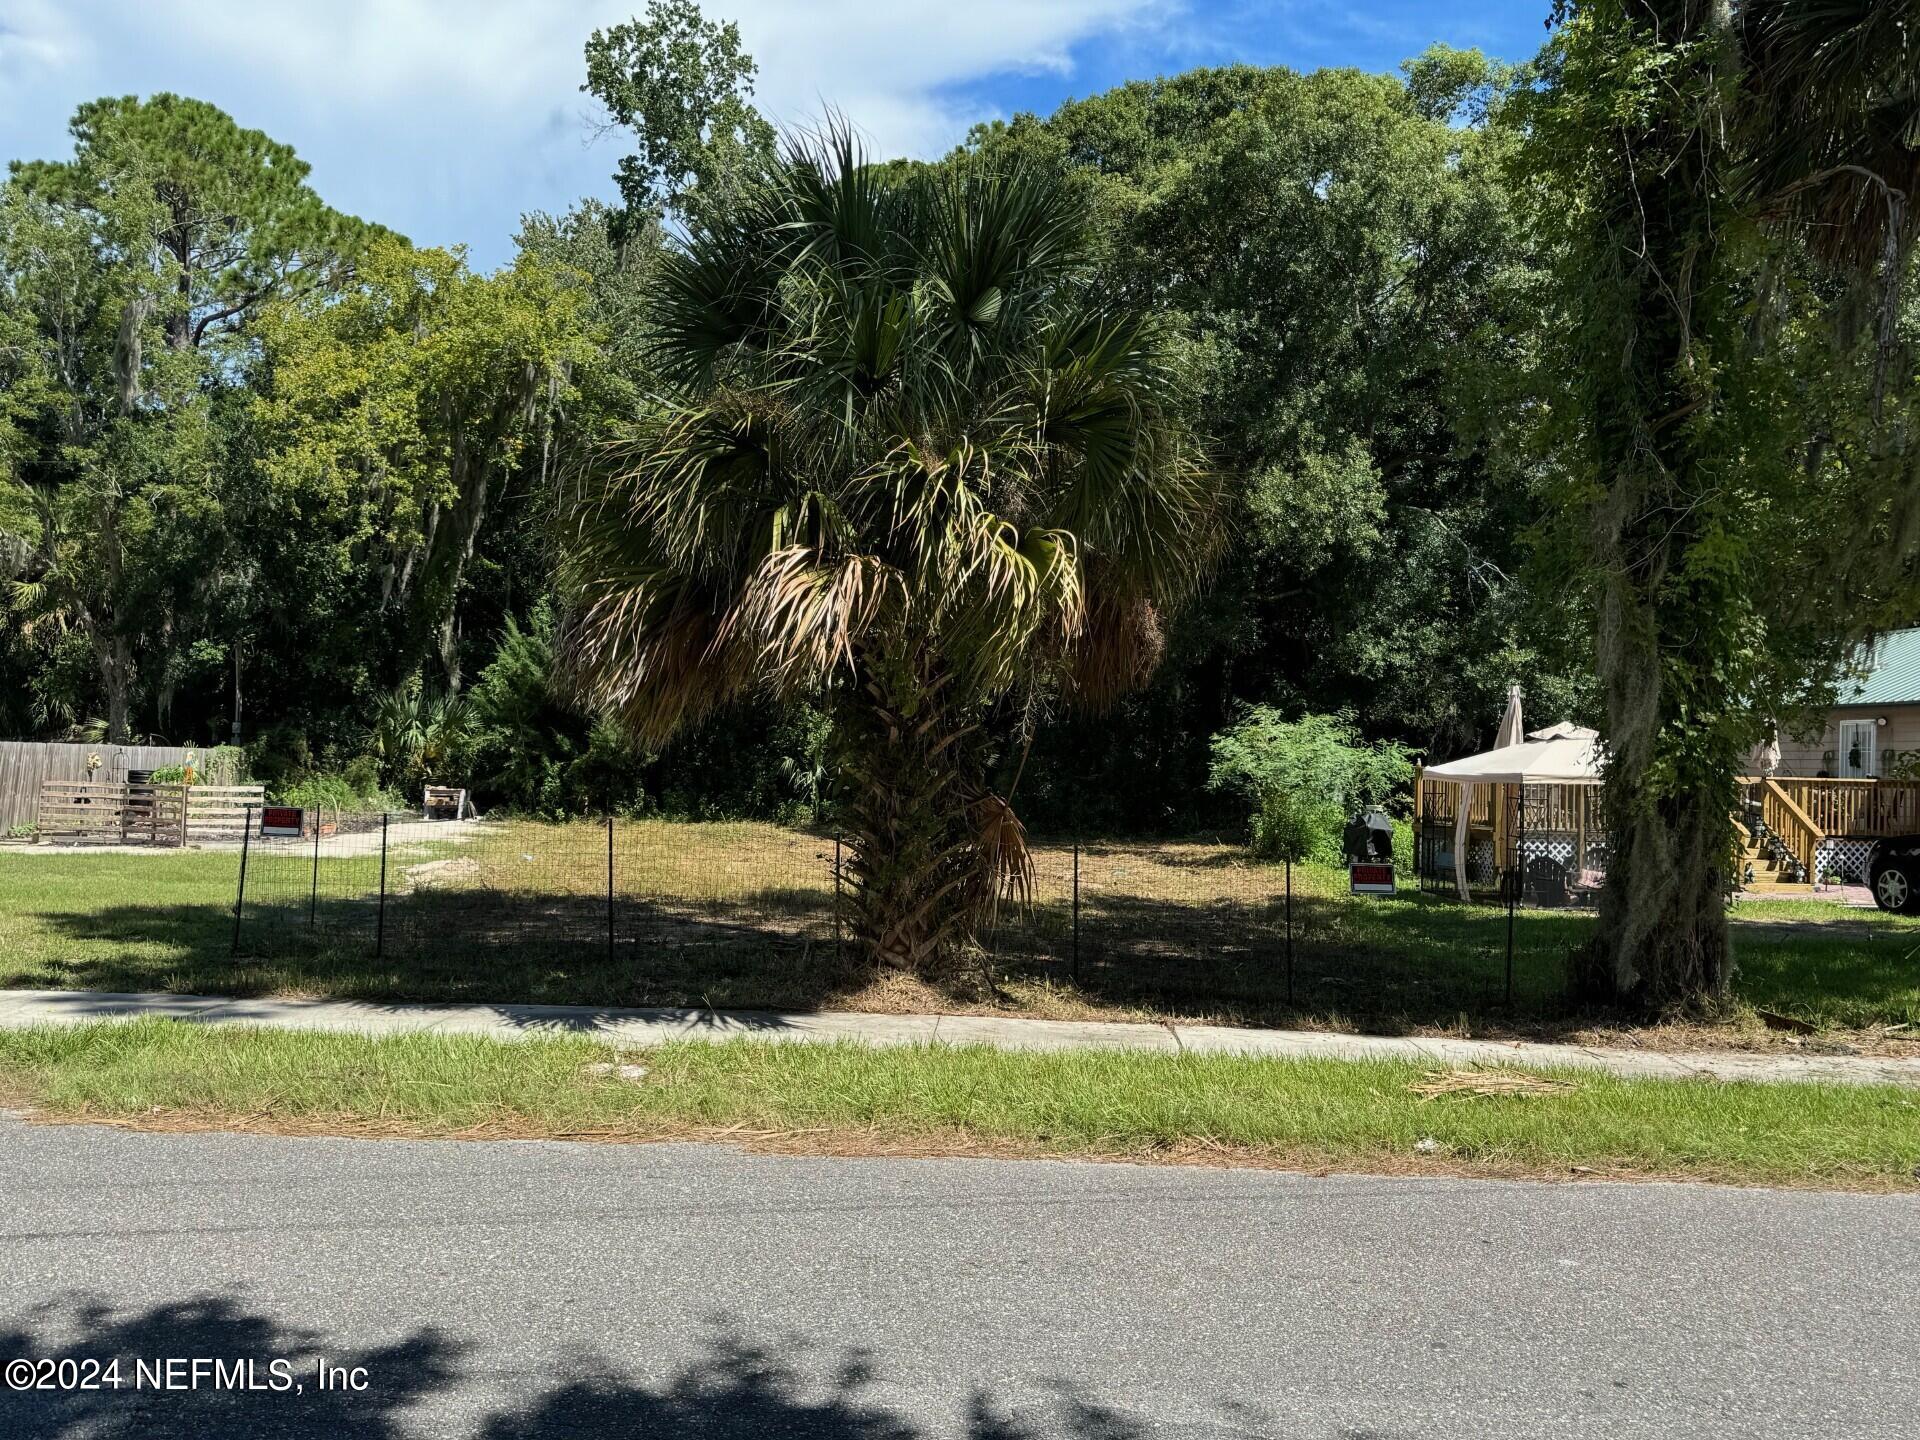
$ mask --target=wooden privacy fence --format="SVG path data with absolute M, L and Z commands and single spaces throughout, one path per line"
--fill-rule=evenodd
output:
M 49 781 L 118 783 L 125 782 L 128 772 L 184 765 L 189 753 L 198 753 L 186 747 L 55 743 L 28 741 L 0 741 L 0 834 L 36 822 L 42 785 Z M 98 765 L 90 774 L 88 760 L 98 760 Z
M 206 786 L 159 783 L 134 784 L 79 781 L 47 781 L 41 787 L 34 823 L 40 840 L 55 843 L 107 843 L 181 846 L 193 841 L 241 839 L 249 806 L 257 807 L 264 802 L 264 786 Z

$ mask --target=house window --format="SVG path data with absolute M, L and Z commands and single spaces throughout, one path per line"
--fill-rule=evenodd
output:
M 1878 766 L 1874 747 L 1877 739 L 1877 728 L 1875 722 L 1870 720 L 1843 720 L 1839 726 L 1838 774 L 1843 778 L 1871 778 L 1877 774 Z

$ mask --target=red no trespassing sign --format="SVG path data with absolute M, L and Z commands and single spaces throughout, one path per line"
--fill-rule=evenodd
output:
M 1350 894 L 1378 894 L 1391 895 L 1395 893 L 1395 877 L 1393 865 L 1384 863 L 1355 863 L 1349 865 Z
M 304 832 L 304 811 L 301 807 L 279 806 L 264 806 L 261 811 L 259 833 L 264 838 L 299 838 Z

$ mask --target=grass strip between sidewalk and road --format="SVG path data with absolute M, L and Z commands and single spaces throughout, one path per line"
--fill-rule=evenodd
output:
M 107 1121 L 158 1129 L 226 1128 L 284 1133 L 606 1140 L 720 1139 L 757 1148 L 817 1153 L 1046 1155 L 1398 1173 L 1655 1178 L 1870 1190 L 1920 1189 L 1920 1093 L 1889 1087 L 1621 1079 L 1587 1072 L 1558 1072 L 1552 1085 L 1515 1085 L 1509 1069 L 1492 1085 L 1413 1063 L 1266 1059 L 1087 1051 L 1038 1055 L 971 1048 L 685 1042 L 625 1053 L 585 1039 L 496 1040 L 430 1034 L 383 1038 L 141 1021 L 0 1033 L 0 1103 L 43 1119 Z

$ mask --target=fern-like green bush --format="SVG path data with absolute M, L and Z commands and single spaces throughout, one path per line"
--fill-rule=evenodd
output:
M 1270 706 L 1252 706 L 1231 727 L 1213 736 L 1210 788 L 1240 795 L 1250 807 L 1250 848 L 1263 859 L 1340 861 L 1345 817 L 1360 809 L 1384 806 L 1412 781 L 1411 751 L 1395 742 L 1366 743 L 1349 715 L 1308 715 L 1290 721 Z

